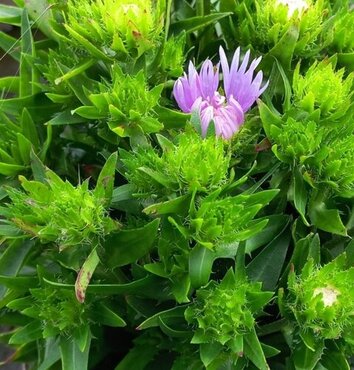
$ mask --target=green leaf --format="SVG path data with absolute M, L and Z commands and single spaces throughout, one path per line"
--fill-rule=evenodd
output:
M 205 27 L 233 14 L 234 13 L 228 12 L 223 13 L 219 13 L 211 14 L 204 16 L 200 16 L 192 17 L 178 21 L 170 25 L 170 32 L 173 34 L 179 34 L 183 32 L 189 33 L 194 32 Z
M 21 125 L 23 134 L 26 139 L 28 139 L 31 144 L 37 149 L 39 148 L 40 142 L 38 136 L 37 130 L 33 120 L 27 109 L 24 109 L 22 113 L 21 120 Z
M 134 185 L 130 184 L 125 184 L 115 188 L 114 187 L 112 194 L 111 207 L 113 207 L 117 204 L 123 201 L 129 200 L 133 198 L 132 194 L 133 194 L 135 188 Z
M 74 338 L 61 337 L 60 344 L 60 348 L 62 364 L 62 370 L 74 370 L 83 369 L 83 370 L 88 368 L 89 345 L 84 352 L 81 352 L 77 344 L 73 339 Z
M 160 312 L 150 317 L 140 324 L 137 328 L 137 330 L 143 330 L 148 328 L 155 327 L 159 326 L 160 322 L 159 319 L 179 318 L 183 318 L 184 316 L 184 312 L 187 306 L 188 305 L 184 305 L 182 306 L 177 306 L 173 308 L 163 311 Z
M 0 223 L 0 236 L 3 237 L 5 238 L 3 239 L 16 239 L 21 238 L 23 241 L 24 236 L 23 232 L 15 226 L 11 224 L 7 225 L 8 224 L 2 225 Z
M 0 31 L 0 48 L 4 50 L 5 51 L 5 55 L 10 55 L 15 61 L 19 62 L 21 53 L 20 54 L 20 49 L 18 45 L 20 41 L 4 32 Z M 17 85 L 18 83 L 17 92 L 19 89 L 19 85 L 20 79 L 18 76 L 18 80 Z
M 92 276 L 96 268 L 100 261 L 95 247 L 91 252 L 85 261 L 78 274 L 75 284 L 75 289 L 76 297 L 80 303 L 83 303 L 85 299 L 86 290 L 88 286 Z
M 33 41 L 30 22 L 29 23 L 28 14 L 25 7 L 22 12 L 21 25 L 21 47 L 20 70 L 20 97 L 32 95 L 33 91 L 33 86 L 32 84 L 33 80 L 33 76 L 32 67 L 28 59 L 28 55 L 32 56 L 33 50 L 34 50 Z
M 219 343 L 215 342 L 211 343 L 204 343 L 200 344 L 200 357 L 205 367 L 207 368 L 210 363 L 215 360 L 222 350 L 223 346 Z
M 272 240 L 284 229 L 285 225 L 289 223 L 289 215 L 279 214 L 281 215 L 273 215 L 267 216 L 268 223 L 263 230 L 262 230 L 254 236 L 246 240 L 245 245 L 246 253 L 250 253 L 260 247 L 268 243 Z
M 8 288 L 16 290 L 17 289 L 21 290 L 25 290 L 36 287 L 38 284 L 38 278 L 36 277 L 13 276 L 10 276 L 0 275 L 0 285 L 3 285 Z
M 20 152 L 21 158 L 24 164 L 29 164 L 30 162 L 30 153 L 32 148 L 32 144 L 31 143 L 25 136 L 20 133 L 17 133 L 17 137 L 18 147 Z
M 5 250 L 1 255 L 0 260 L 0 270 L 2 275 L 7 276 L 16 276 L 20 270 L 29 252 L 34 245 L 33 241 L 29 240 L 25 240 L 21 239 L 10 242 Z M 0 286 L 0 298 L 4 298 L 3 297 L 7 289 L 3 286 Z
M 35 22 L 36 26 L 40 29 L 42 33 L 51 38 L 55 38 L 55 35 L 53 31 L 53 27 L 51 23 L 52 17 L 51 6 L 48 4 L 48 0 L 26 0 L 26 7 L 28 11 L 29 15 Z
M 269 55 L 276 57 L 278 61 L 279 60 L 286 71 L 291 71 L 291 63 L 293 55 L 299 35 L 300 30 L 298 24 L 294 24 L 289 27 L 287 31 L 273 48 L 269 51 Z
M 0 5 L 0 23 L 4 23 L 19 26 L 21 25 L 21 21 L 22 9 L 18 7 L 1 4 Z
M 83 62 L 79 65 L 71 69 L 63 75 L 55 79 L 55 84 L 58 85 L 65 81 L 67 81 L 72 78 L 76 76 L 80 75 L 88 69 L 95 64 L 96 60 L 90 59 L 88 60 Z
M 338 348 L 336 344 L 327 344 L 326 348 L 327 347 L 330 347 L 325 349 L 320 361 L 320 364 L 326 368 L 328 370 L 350 370 L 350 366 L 346 357 L 344 353 Z
M 213 262 L 215 257 L 215 253 L 211 250 L 204 247 L 198 244 L 190 251 L 189 264 L 189 272 L 191 284 L 193 288 L 198 288 L 208 283 L 209 279 L 212 269 Z
M 80 116 L 81 117 L 92 120 L 98 119 L 102 119 L 107 118 L 107 114 L 99 112 L 99 111 L 96 107 L 92 106 L 81 106 L 72 111 L 71 114 L 76 114 Z M 75 122 L 73 123 L 77 123 L 79 122 Z
M 289 80 L 286 75 L 283 68 L 279 62 L 277 58 L 275 58 L 276 65 L 283 81 L 284 87 L 284 94 L 283 107 L 283 111 L 286 112 L 291 108 L 291 103 L 292 89 Z
M 7 176 L 13 176 L 17 175 L 20 172 L 24 171 L 26 168 L 25 166 L 19 165 L 11 164 L 0 162 L 0 174 Z
M 39 321 L 33 321 L 16 331 L 11 337 L 9 341 L 9 344 L 25 344 L 36 340 L 40 338 L 42 338 L 42 323 Z
M 36 116 L 36 122 L 41 121 L 47 121 L 55 112 L 57 114 L 58 106 L 50 101 L 43 93 L 38 94 L 19 98 L 14 98 L 4 99 L 0 100 L 1 111 L 10 115 L 19 116 L 21 115 L 24 108 L 26 108 L 31 116 Z
M 78 347 L 81 352 L 84 352 L 90 344 L 91 340 L 90 324 L 85 324 L 87 325 L 81 325 L 75 329 L 73 331 L 72 335 Z
M 259 281 L 263 282 L 263 289 L 273 291 L 276 286 L 283 267 L 290 242 L 290 232 L 286 224 L 283 230 L 279 233 L 277 237 L 264 247 L 264 248 L 246 267 L 247 274 L 250 279 L 254 281 Z
M 116 313 L 109 307 L 105 304 L 101 302 L 96 306 L 95 307 L 95 313 L 93 319 L 96 322 L 105 325 L 113 327 L 122 327 L 126 326 L 126 322 Z
M 6 76 L 8 77 L 4 77 L 0 78 L 0 90 L 4 90 L 5 91 L 17 95 L 19 94 L 20 78 L 17 76 Z M 0 48 L 1 46 L 1 31 L 0 33 Z
M 77 124 L 85 122 L 87 120 L 79 116 L 68 110 L 65 110 L 61 112 L 56 114 L 52 119 L 47 122 L 47 125 L 57 126 L 60 125 L 66 125 Z
M 142 344 L 135 345 L 128 353 L 119 363 L 114 370 L 146 370 L 148 365 L 159 351 L 159 347 L 153 341 L 152 343 L 148 342 L 144 342 L 142 346 Z
M 46 168 L 42 162 L 34 152 L 33 149 L 30 154 L 31 163 L 31 167 L 34 179 L 36 181 L 44 183 L 46 178 Z
M 135 294 L 144 295 L 144 293 L 148 293 L 150 288 L 155 291 L 155 295 L 158 294 L 158 289 L 162 289 L 162 280 L 153 275 L 149 275 L 149 276 L 130 282 L 123 284 L 90 284 L 86 290 L 86 294 L 91 294 L 100 296 L 104 296 L 126 294 Z M 74 288 L 74 284 L 67 284 L 51 281 L 43 277 L 44 282 L 50 285 L 58 288 L 72 291 Z
M 295 347 L 294 354 L 293 352 L 292 357 L 296 370 L 305 370 L 314 369 L 316 365 L 320 359 L 322 355 L 324 347 L 324 343 L 318 343 L 314 351 L 310 350 L 303 342 L 298 342 Z
M 306 226 L 310 226 L 307 220 L 306 219 L 306 214 L 307 196 L 307 192 L 305 183 L 299 169 L 295 166 L 294 173 L 294 177 L 293 190 L 294 204 L 302 219 Z
M 165 129 L 180 129 L 185 127 L 187 121 L 190 119 L 191 115 L 167 108 L 165 107 L 158 106 L 154 109 L 158 116 L 158 120 L 163 123 Z
M 309 208 L 309 214 L 311 222 L 315 226 L 324 231 L 343 236 L 347 236 L 347 231 L 340 217 L 340 212 L 336 209 L 328 209 L 326 205 L 323 200 L 316 196 L 310 201 Z
M 316 264 L 320 264 L 320 239 L 318 234 L 309 233 L 310 234 L 296 242 L 290 263 L 293 264 L 295 271 L 299 273 L 302 269 L 307 261 L 312 258 Z
M 263 370 L 269 370 L 269 366 L 268 365 L 260 343 L 254 328 L 253 329 L 250 333 L 244 335 L 244 353 L 247 358 L 255 365 L 256 365 L 258 369 Z
M 268 106 L 259 99 L 258 100 L 258 107 L 262 123 L 265 131 L 268 138 L 271 138 L 271 128 L 272 126 L 276 126 L 281 127 L 282 123 L 282 121 L 281 117 L 270 110 Z
M 172 338 L 182 338 L 191 337 L 191 332 L 188 330 L 182 331 L 184 330 L 179 330 L 172 328 L 160 317 L 159 318 L 159 325 L 162 332 L 168 336 Z
M 172 213 L 183 214 L 188 210 L 190 202 L 191 195 L 190 194 L 186 194 L 186 195 L 181 196 L 168 201 L 153 204 L 145 208 L 145 209 L 142 211 L 148 215 L 159 215 L 168 214 Z
M 59 343 L 58 338 L 47 338 L 45 342 L 45 348 L 43 356 L 43 361 L 39 366 L 37 370 L 46 370 L 48 369 L 58 361 L 59 361 L 60 357 Z
M 67 24 L 64 25 L 66 29 L 72 37 L 76 40 L 90 53 L 95 57 L 104 61 L 108 62 L 112 62 L 111 58 L 110 58 L 88 40 L 81 35 Z
M 112 268 L 129 264 L 134 262 L 148 253 L 152 250 L 157 235 L 160 219 L 156 219 L 141 228 L 124 230 L 110 233 L 102 244 L 104 251 L 104 256 L 102 261 L 107 267 Z
M 110 203 L 112 198 L 116 167 L 118 155 L 116 151 L 110 155 L 102 169 L 98 178 L 94 192 L 96 196 L 104 199 L 105 206 L 108 206 Z

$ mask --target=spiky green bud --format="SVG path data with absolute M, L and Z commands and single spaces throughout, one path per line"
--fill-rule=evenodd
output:
M 323 61 L 314 63 L 303 76 L 299 74 L 300 65 L 298 64 L 294 74 L 293 84 L 294 102 L 296 106 L 310 113 L 316 109 L 320 109 L 321 116 L 325 118 L 331 116 L 331 120 L 341 118 L 347 111 L 351 105 L 352 89 L 354 73 L 349 74 L 345 79 L 344 77 L 345 69 L 335 71 L 335 62 L 333 65 L 328 59 Z
M 67 181 L 63 182 L 53 171 L 47 170 L 47 182 L 43 183 L 35 181 L 30 181 L 23 177 L 19 177 L 24 191 L 8 188 L 8 194 L 12 202 L 2 210 L 11 221 L 15 225 L 26 234 L 40 239 L 42 243 L 55 242 L 62 249 L 71 246 L 82 244 L 91 244 L 92 241 L 117 228 L 117 224 L 109 217 L 104 206 L 105 199 L 88 190 L 88 180 L 75 187 Z
M 289 294 L 286 300 L 288 308 L 291 310 L 297 323 L 301 330 L 305 332 L 309 330 L 318 338 L 325 339 L 336 339 L 341 337 L 345 338 L 352 335 L 354 324 L 354 293 L 352 288 L 352 284 L 354 277 L 354 267 L 348 267 L 346 255 L 342 254 L 331 262 L 321 267 L 315 266 L 313 260 L 308 261 L 299 276 L 295 276 L 295 273 L 291 273 L 288 281 Z M 348 337 L 349 340 L 353 340 L 354 338 Z
M 186 309 L 185 313 L 185 317 L 188 323 L 195 326 L 195 332 L 191 342 L 197 344 L 205 344 L 210 343 L 216 346 L 223 346 L 224 350 L 229 350 L 237 356 L 247 356 L 247 349 L 244 345 L 244 337 L 254 332 L 254 328 L 256 323 L 256 319 L 262 312 L 263 307 L 268 303 L 274 293 L 270 292 L 263 292 L 261 289 L 262 283 L 252 283 L 245 280 L 236 278 L 234 273 L 231 268 L 219 284 L 212 280 L 207 286 L 198 290 L 196 294 L 196 299 L 193 304 Z M 205 364 L 202 353 L 201 354 L 202 359 Z
M 108 57 L 116 57 L 120 58 L 128 54 L 134 58 L 141 56 L 146 51 L 155 47 L 159 41 L 162 30 L 164 18 L 165 0 L 156 1 L 146 0 L 133 1 L 127 0 L 92 0 L 88 1 L 80 0 L 69 0 L 67 6 L 67 11 L 64 25 L 71 38 L 73 43 L 87 49 L 88 52 L 98 57 L 95 47 L 101 52 Z M 90 43 L 94 48 L 86 46 Z
M 171 142 L 166 138 L 158 135 L 160 144 L 163 150 L 160 155 L 157 150 L 150 148 L 141 148 L 135 153 L 129 153 L 121 150 L 120 157 L 124 165 L 125 175 L 130 183 L 134 184 L 142 197 L 147 197 L 155 195 L 159 198 L 174 193 L 181 194 L 194 191 L 208 192 L 216 189 L 226 183 L 230 156 L 226 149 L 223 141 L 215 137 L 210 137 L 203 139 L 196 133 L 191 130 L 189 132 L 183 133 L 177 137 L 176 143 Z

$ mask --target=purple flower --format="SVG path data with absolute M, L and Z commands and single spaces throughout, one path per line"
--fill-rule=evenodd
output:
M 174 84 L 173 94 L 181 110 L 187 113 L 197 111 L 200 115 L 202 135 L 205 137 L 210 122 L 213 121 L 215 126 L 216 135 L 226 139 L 230 139 L 243 123 L 245 113 L 268 86 L 268 82 L 262 87 L 263 74 L 260 70 L 253 79 L 254 72 L 261 60 L 261 57 L 252 61 L 248 69 L 247 68 L 249 60 L 250 52 L 248 50 L 240 66 L 240 48 L 236 49 L 230 68 L 224 51 L 221 46 L 219 51 L 221 66 L 223 74 L 223 81 L 225 96 L 223 96 L 218 92 L 219 76 L 219 64 L 215 67 L 210 60 L 206 60 L 202 65 L 200 72 L 197 72 L 192 62 L 189 63 L 188 73 L 178 79 Z

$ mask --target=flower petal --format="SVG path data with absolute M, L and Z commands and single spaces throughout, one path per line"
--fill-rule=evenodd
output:
M 205 137 L 210 123 L 214 118 L 214 107 L 207 102 L 208 101 L 204 101 L 200 104 L 199 113 L 201 121 L 201 125 L 202 137 Z

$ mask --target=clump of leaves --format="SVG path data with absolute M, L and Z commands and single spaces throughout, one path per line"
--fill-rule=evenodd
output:
M 256 2 L 244 1 L 232 7 L 238 21 L 234 30 L 235 35 L 244 45 L 251 45 L 266 52 L 271 50 L 271 54 L 278 57 L 288 65 L 292 55 L 295 55 L 307 58 L 312 55 L 314 55 L 321 49 L 320 36 L 323 29 L 326 14 L 324 1 L 299 1 L 295 2 L 274 0 L 257 0 Z
M 328 59 L 320 62 L 315 62 L 306 72 L 304 76 L 299 74 L 300 64 L 298 64 L 294 72 L 293 84 L 294 104 L 301 109 L 311 114 L 318 108 L 322 118 L 326 118 L 333 121 L 343 116 L 347 111 L 352 103 L 351 98 L 353 93 L 352 89 L 354 77 L 354 73 L 350 74 L 344 79 L 345 69 L 343 68 L 337 72 L 335 69 L 335 63 L 332 64 Z
M 207 197 L 203 198 L 198 201 L 198 206 L 190 211 L 190 227 L 193 231 L 193 238 L 200 244 L 208 248 L 212 248 L 215 244 L 228 243 L 245 240 L 257 233 L 264 228 L 267 223 L 266 219 L 254 219 L 258 212 L 275 197 L 279 190 L 273 190 L 263 191 L 253 194 L 242 194 L 232 197 L 222 197 L 218 198 L 220 191 L 216 191 Z
M 124 168 L 124 172 L 129 182 L 135 186 L 137 192 L 143 197 L 150 197 L 154 196 L 159 198 L 176 193 L 181 195 L 186 193 L 195 191 L 204 192 L 210 192 L 218 188 L 227 182 L 230 157 L 230 153 L 222 140 L 213 136 L 203 139 L 195 132 L 190 129 L 190 132 L 180 134 L 176 139 L 176 144 L 164 137 L 158 135 L 159 143 L 162 149 L 161 155 L 157 150 L 150 147 L 146 148 L 141 148 L 135 153 L 120 151 L 120 155 Z
M 48 169 L 45 174 L 45 182 L 31 181 L 20 175 L 20 180 L 23 190 L 18 190 L 14 188 L 8 188 L 7 192 L 11 201 L 7 206 L 1 209 L 1 213 L 6 216 L 10 223 L 26 234 L 39 238 L 42 243 L 54 242 L 59 245 L 60 249 L 81 244 L 91 244 L 93 240 L 97 240 L 118 227 L 118 223 L 109 217 L 106 207 L 108 206 L 113 186 L 113 178 L 111 174 L 106 173 L 107 166 L 112 164 L 117 158 L 113 155 L 102 171 L 96 189 L 90 191 L 88 179 L 76 187 L 67 181 L 64 181 L 52 171 Z
M 159 42 L 164 20 L 165 2 L 164 0 L 155 1 L 145 0 L 132 1 L 128 0 L 119 1 L 115 0 L 92 0 L 88 1 L 80 0 L 69 0 L 66 9 L 64 26 L 69 35 L 72 44 L 85 49 L 94 56 L 104 60 L 113 57 L 120 59 L 124 59 L 128 56 L 135 58 L 139 57 L 145 52 L 156 47 Z
M 143 69 L 135 75 L 124 74 L 117 63 L 112 68 L 112 82 L 99 83 L 97 88 L 99 92 L 91 94 L 88 97 L 94 106 L 84 106 L 76 109 L 75 113 L 86 118 L 97 119 L 108 119 L 109 128 L 118 135 L 122 137 L 152 133 L 160 131 L 164 126 L 158 120 L 154 109 L 158 104 L 163 86 L 159 85 L 149 90 Z
M 8 308 L 19 311 L 24 315 L 32 318 L 38 320 L 37 325 L 43 329 L 42 334 L 44 338 L 52 337 L 61 334 L 72 335 L 75 331 L 81 327 L 87 326 L 88 316 L 88 305 L 83 305 L 77 301 L 74 291 L 63 290 L 59 290 L 49 287 L 42 287 L 40 288 L 34 288 L 30 290 L 31 295 L 11 301 L 8 305 Z M 16 338 L 16 334 L 13 336 Z
M 186 309 L 185 314 L 186 320 L 196 328 L 191 343 L 200 344 L 200 353 L 201 359 L 207 368 L 214 361 L 218 361 L 218 356 L 229 350 L 228 356 L 232 363 L 237 364 L 239 360 L 243 363 L 243 357 L 252 361 L 260 368 L 264 368 L 265 358 L 255 332 L 255 327 L 256 319 L 262 312 L 263 307 L 269 302 L 273 295 L 273 292 L 264 292 L 261 288 L 262 284 L 248 282 L 245 277 L 237 277 L 231 268 L 220 283 L 212 281 L 205 287 L 197 290 L 196 299 L 193 304 Z M 255 348 L 250 348 L 249 343 L 255 339 Z

